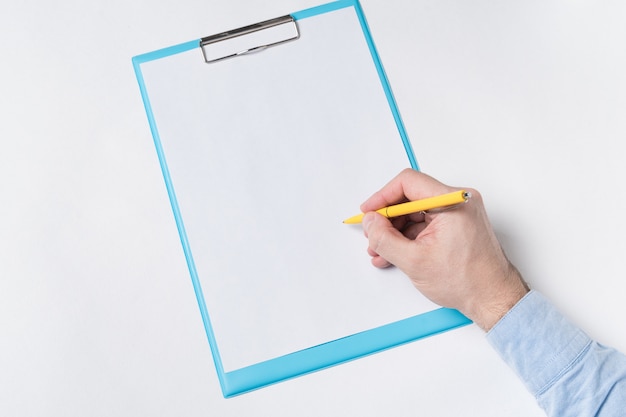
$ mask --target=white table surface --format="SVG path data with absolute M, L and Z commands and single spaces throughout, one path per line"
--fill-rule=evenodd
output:
M 314 1 L 84 1 L 65 0 L 56 2 L 22 1 L 3 5 L 0 14 L 0 193 L 0 414 L 10 416 L 208 415 L 231 416 L 416 416 L 543 416 L 525 387 L 492 350 L 477 326 L 470 326 L 227 400 L 222 399 L 130 60 L 134 55 L 317 5 Z M 483 192 L 493 224 L 508 254 L 532 286 L 543 292 L 573 321 L 599 341 L 626 352 L 626 310 L 623 287 L 625 243 L 623 140 L 626 136 L 626 25 L 626 6 L 620 1 L 554 1 L 500 2 L 447 0 L 410 2 L 363 0 L 362 4 L 422 169 L 452 184 L 476 187 Z

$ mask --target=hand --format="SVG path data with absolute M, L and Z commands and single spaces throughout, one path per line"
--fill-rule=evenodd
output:
M 372 265 L 382 268 L 394 265 L 400 269 L 410 278 L 417 289 L 433 302 L 442 306 L 458 309 L 486 332 L 529 291 L 516 268 L 508 261 L 493 231 L 484 208 L 481 195 L 475 190 L 464 188 L 473 195 L 468 202 L 451 210 L 427 213 L 420 213 L 389 219 L 373 211 L 383 207 L 411 200 L 416 200 L 452 192 L 460 189 L 445 185 L 423 173 L 408 169 L 400 174 L 361 205 L 361 209 L 365 214 L 363 224 L 365 234 L 369 241 L 368 253 L 372 256 Z

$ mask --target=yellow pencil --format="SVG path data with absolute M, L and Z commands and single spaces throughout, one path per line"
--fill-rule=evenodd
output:
M 465 190 L 462 190 L 442 195 L 404 203 L 386 207 L 377 210 L 378 213 L 388 218 L 395 217 L 430 210 L 444 208 L 460 204 L 466 202 L 471 197 L 471 193 Z M 343 223 L 348 224 L 354 224 L 361 223 L 364 214 L 362 213 L 344 220 Z

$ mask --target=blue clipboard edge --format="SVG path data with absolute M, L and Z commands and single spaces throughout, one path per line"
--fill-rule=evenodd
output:
M 133 57 L 132 61 L 160 164 L 195 293 L 223 394 L 227 398 L 242 394 L 272 384 L 323 369 L 469 324 L 473 322 L 456 310 L 441 308 L 425 313 L 282 356 L 225 373 L 195 266 L 162 147 L 160 138 L 148 96 L 140 66 L 143 63 L 199 48 L 200 39 L 187 42 Z M 400 135 L 411 166 L 415 171 L 419 168 L 388 80 L 372 38 L 364 13 L 358 0 L 339 0 L 291 14 L 295 21 L 348 7 L 353 7 L 358 17 L 374 63 Z

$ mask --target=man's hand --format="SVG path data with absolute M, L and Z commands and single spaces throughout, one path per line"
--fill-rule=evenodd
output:
M 416 200 L 452 192 L 461 189 L 445 185 L 422 173 L 408 169 L 400 174 L 361 205 L 361 210 L 366 214 L 363 220 L 364 232 L 369 241 L 368 253 L 372 256 L 373 265 L 381 268 L 394 265 L 407 274 L 419 291 L 438 305 L 458 309 L 486 332 L 529 291 L 516 268 L 508 261 L 494 233 L 487 216 L 481 196 L 478 191 L 466 188 L 473 195 L 468 202 L 453 209 L 413 214 L 391 219 L 372 212 L 383 207 L 411 200 Z

